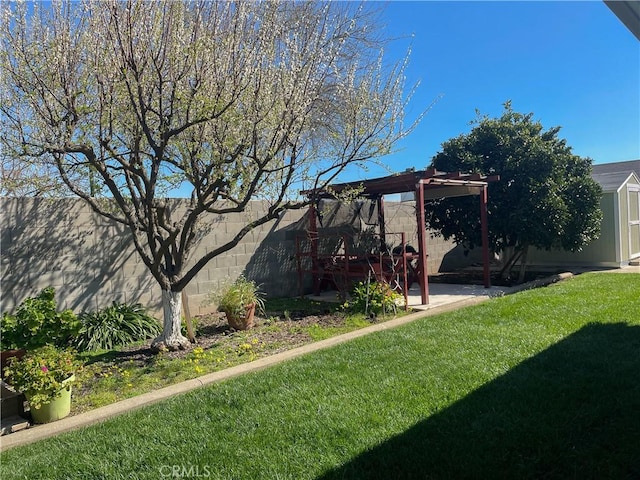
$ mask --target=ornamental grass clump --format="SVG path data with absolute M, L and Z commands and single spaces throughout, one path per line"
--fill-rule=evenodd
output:
M 69 380 L 80 366 L 75 357 L 75 352 L 70 349 L 59 350 L 52 345 L 48 345 L 29 352 L 21 359 L 11 358 L 3 373 L 9 384 L 17 390 L 28 394 L 30 407 L 37 409 L 56 398 L 68 386 Z
M 240 276 L 235 282 L 227 286 L 217 293 L 211 295 L 210 299 L 218 306 L 218 310 L 234 316 L 241 316 L 245 314 L 247 306 L 255 303 L 257 312 L 264 312 L 264 294 L 259 290 L 259 286 L 254 282 L 246 279 L 244 276 Z
M 147 314 L 143 306 L 139 304 L 127 305 L 114 302 L 111 306 L 102 309 L 96 312 L 85 312 L 79 315 L 81 326 L 79 332 L 74 341 L 75 347 L 80 351 L 90 351 L 103 349 L 108 350 L 121 346 L 126 346 L 130 344 L 152 338 L 159 334 L 161 330 L 159 322 L 154 318 Z

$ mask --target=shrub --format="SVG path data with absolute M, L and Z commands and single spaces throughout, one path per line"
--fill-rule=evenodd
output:
M 351 293 L 351 300 L 345 303 L 345 308 L 350 311 L 356 313 L 372 314 L 376 315 L 382 313 L 393 312 L 397 312 L 397 301 L 401 296 L 391 288 L 387 283 L 381 282 L 358 282 Z
M 76 348 L 81 351 L 104 349 L 108 350 L 118 346 L 124 346 L 153 337 L 159 334 L 161 329 L 157 320 L 147 314 L 145 310 L 140 304 L 128 305 L 114 302 L 112 305 L 96 312 L 82 313 L 79 317 L 81 324 L 80 331 L 76 338 L 75 343 Z
M 76 315 L 70 310 L 57 311 L 55 296 L 55 289 L 51 287 L 46 287 L 35 297 L 26 298 L 17 308 L 15 315 L 3 314 L 1 329 L 1 346 L 2 350 L 21 348 L 30 350 L 50 344 L 60 347 L 68 345 L 71 339 L 77 334 L 80 324 Z

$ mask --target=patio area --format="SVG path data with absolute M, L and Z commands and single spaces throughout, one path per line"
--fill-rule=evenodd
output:
M 429 283 L 429 304 L 425 305 L 421 304 L 421 293 L 418 284 L 414 285 L 409 291 L 408 303 L 410 308 L 417 310 L 427 310 L 451 304 L 478 297 L 497 297 L 510 293 L 511 287 L 492 286 L 488 288 L 481 285 L 447 284 Z
M 493 286 L 486 288 L 482 285 L 451 284 L 437 283 L 429 283 L 429 304 L 422 304 L 421 291 L 418 284 L 413 284 L 408 291 L 408 305 L 411 309 L 424 311 L 480 297 L 496 297 L 505 295 L 511 293 L 512 287 Z M 306 296 L 307 298 L 322 301 L 336 301 L 337 291 L 332 290 L 322 292 L 318 295 L 312 294 Z
M 346 293 L 351 283 L 372 274 L 377 280 L 389 283 L 394 289 L 401 288 L 407 306 L 425 306 L 424 311 L 434 301 L 450 303 L 487 294 L 478 294 L 474 288 L 453 288 L 436 289 L 436 295 L 445 297 L 430 299 L 427 271 L 427 229 L 425 208 L 429 200 L 465 196 L 478 196 L 480 211 L 478 228 L 481 232 L 481 244 L 484 286 L 490 291 L 490 275 L 487 216 L 488 184 L 499 180 L 499 175 L 487 176 L 476 173 L 441 172 L 431 167 L 422 171 L 409 170 L 383 177 L 333 185 L 325 188 L 300 192 L 309 198 L 309 222 L 303 236 L 296 239 L 296 256 L 299 284 L 303 286 L 303 276 L 311 274 L 314 296 L 322 297 L 322 287 L 327 283 Z M 412 232 L 388 232 L 385 217 L 384 196 L 402 193 L 413 193 L 416 207 L 416 246 L 410 246 L 407 241 Z M 345 203 L 339 196 L 355 194 L 360 203 L 356 211 L 338 215 L 340 204 Z M 326 230 L 334 229 L 350 227 L 350 232 L 334 232 L 328 236 Z M 363 241 L 362 235 L 366 234 L 377 239 L 374 243 Z M 415 281 L 418 285 L 416 290 L 407 290 Z M 348 206 L 359 202 L 349 201 Z

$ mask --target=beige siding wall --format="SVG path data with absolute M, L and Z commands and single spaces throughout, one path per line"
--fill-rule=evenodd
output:
M 529 253 L 528 264 L 535 266 L 612 266 L 619 266 L 619 261 L 616 257 L 616 245 L 615 200 L 617 193 L 604 193 L 600 205 L 603 212 L 603 220 L 601 226 L 601 234 L 599 239 L 595 240 L 578 252 L 570 252 L 559 250 L 553 250 L 549 251 L 534 249 Z
M 628 260 L 630 255 L 629 242 L 629 233 L 630 233 L 628 220 L 629 216 L 628 191 L 627 184 L 621 188 L 621 189 L 618 195 L 619 202 L 620 226 L 620 244 L 621 258 Z

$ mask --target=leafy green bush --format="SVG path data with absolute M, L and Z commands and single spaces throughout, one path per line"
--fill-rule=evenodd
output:
M 161 329 L 157 320 L 147 314 L 145 310 L 140 304 L 128 305 L 114 302 L 112 305 L 96 312 L 85 312 L 80 315 L 81 328 L 75 340 L 75 346 L 80 351 L 104 349 L 108 350 L 118 346 L 124 346 L 153 337 L 159 334 Z
M 390 287 L 387 283 L 381 282 L 360 282 L 356 284 L 351 293 L 351 300 L 344 304 L 345 309 L 352 312 L 378 315 L 382 313 L 397 312 L 397 301 L 401 296 Z
M 35 297 L 27 298 L 18 306 L 14 315 L 4 312 L 0 329 L 1 333 L 1 350 L 21 348 L 30 350 L 50 344 L 60 347 L 67 345 L 73 337 L 77 334 L 80 324 L 77 317 L 71 310 L 57 311 L 55 296 L 55 289 L 51 287 L 46 287 Z

